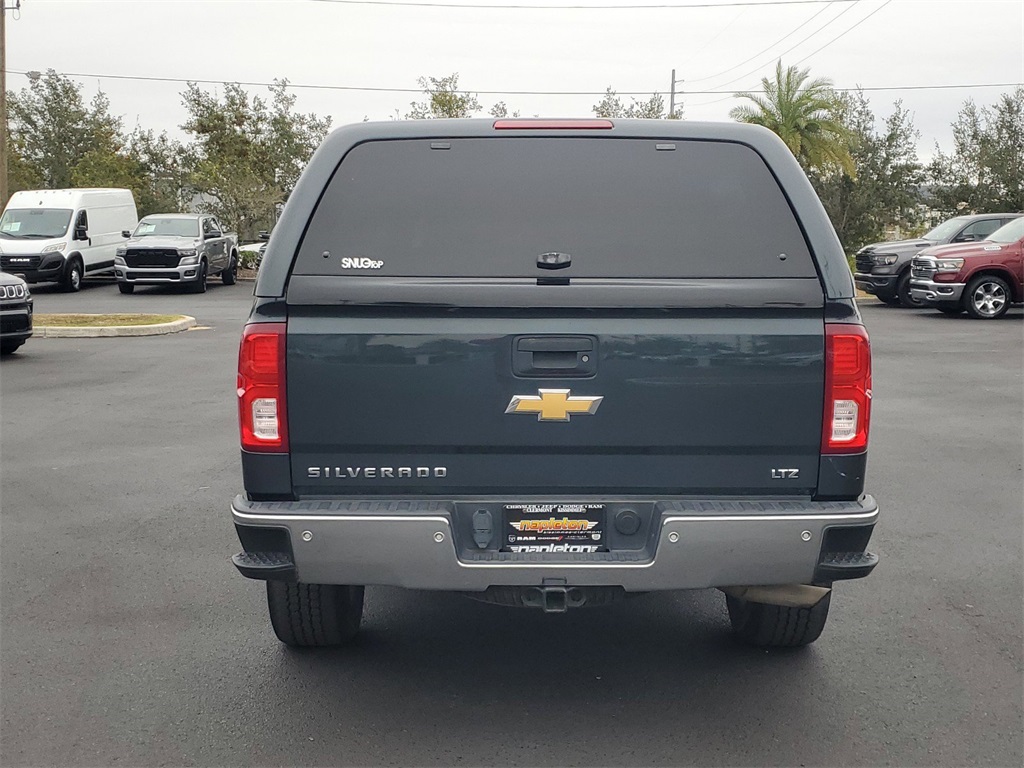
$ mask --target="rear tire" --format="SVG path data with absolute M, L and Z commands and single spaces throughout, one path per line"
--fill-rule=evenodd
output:
M 132 284 L 122 283 L 118 283 L 118 288 L 121 294 L 133 294 L 135 286 Z
M 276 581 L 267 581 L 268 604 L 272 626 L 276 635 L 281 642 L 291 647 L 323 647 L 343 645 L 351 641 L 358 632 L 363 610 L 364 586 L 355 586 L 311 584 Z
M 0 342 L 0 355 L 5 356 L 12 354 L 19 348 L 21 347 L 24 342 L 22 339 L 18 341 L 6 341 Z
M 922 301 L 913 297 L 910 288 L 911 273 L 908 268 L 899 278 L 897 284 L 897 296 L 901 305 L 908 308 L 920 308 L 924 306 Z
M 899 296 L 883 296 L 879 295 L 877 297 L 880 301 L 889 306 L 899 306 L 901 302 Z
M 814 642 L 821 634 L 827 620 L 831 596 L 831 591 L 811 608 L 795 608 L 757 603 L 726 595 L 730 620 L 734 634 L 745 643 L 760 647 L 800 647 Z
M 66 292 L 77 292 L 80 290 L 84 272 L 84 268 L 81 259 L 77 257 L 73 257 L 68 263 L 60 283 L 62 290 Z
M 963 294 L 963 301 L 964 307 L 969 316 L 975 319 L 997 319 L 1006 313 L 1012 300 L 1012 292 L 1007 282 L 1001 278 L 994 275 L 981 275 L 970 281 Z

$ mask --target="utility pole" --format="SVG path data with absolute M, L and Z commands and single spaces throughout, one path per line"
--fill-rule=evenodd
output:
M 671 75 L 670 98 L 670 106 L 668 116 L 670 118 L 674 118 L 675 112 L 676 84 L 686 82 L 682 79 L 676 79 L 676 70 L 672 68 Z
M 20 10 L 20 0 L 0 0 L 0 208 L 4 207 L 8 200 L 8 161 L 7 130 L 8 122 L 6 94 L 6 14 L 8 10 L 16 11 Z M 12 6 L 7 4 L 13 2 Z
M 0 207 L 6 206 L 8 198 L 8 160 L 7 137 L 6 72 L 6 0 L 0 0 Z

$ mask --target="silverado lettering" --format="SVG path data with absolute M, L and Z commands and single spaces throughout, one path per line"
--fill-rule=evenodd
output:
M 816 641 L 825 626 L 833 583 L 869 575 L 879 558 L 867 550 L 879 508 L 864 486 L 871 402 L 870 348 L 843 248 L 797 159 L 776 135 L 758 126 L 657 120 L 501 120 L 366 122 L 333 131 L 307 166 L 287 202 L 261 266 L 239 353 L 238 397 L 243 490 L 231 507 L 242 550 L 233 560 L 244 576 L 265 580 L 271 624 L 279 640 L 293 646 L 341 645 L 359 630 L 365 585 L 444 590 L 555 612 L 645 591 L 719 588 L 736 636 L 755 645 L 801 646 Z
M 413 478 L 446 478 L 448 470 L 444 467 L 339 467 L 307 467 L 307 477 L 313 479 L 338 479 L 357 478 L 361 475 L 366 478 Z

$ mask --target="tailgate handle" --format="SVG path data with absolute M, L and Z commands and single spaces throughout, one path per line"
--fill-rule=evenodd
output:
M 588 377 L 596 374 L 596 338 L 586 336 L 545 336 L 543 337 L 520 337 L 515 339 L 513 346 L 513 371 L 515 375 L 527 377 Z

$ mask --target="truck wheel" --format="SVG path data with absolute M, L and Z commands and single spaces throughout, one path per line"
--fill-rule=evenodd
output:
M 913 297 L 910 288 L 911 273 L 908 268 L 900 277 L 897 284 L 897 293 L 900 304 L 905 307 L 912 308 L 919 308 L 925 305 L 922 301 Z
M 224 285 L 235 285 L 237 274 L 237 255 L 232 255 L 228 267 L 222 271 L 221 278 Z
M 23 345 L 23 339 L 18 341 L 6 341 L 0 342 L 0 355 L 6 356 L 13 353 Z
M 745 643 L 761 647 L 795 647 L 808 645 L 818 639 L 825 625 L 828 615 L 831 591 L 811 608 L 786 607 L 752 602 L 727 595 L 727 604 L 732 629 L 735 635 Z
M 981 275 L 972 280 L 968 285 L 964 293 L 964 307 L 970 317 L 977 319 L 994 319 L 1002 316 L 1008 310 L 1011 298 L 1010 286 L 1002 278 L 992 275 Z
M 196 280 L 189 285 L 189 293 L 205 293 L 207 289 L 208 266 L 205 260 L 200 263 Z
M 358 631 L 363 611 L 364 587 L 356 586 L 330 585 L 267 581 L 268 605 L 273 628 L 278 639 L 284 644 L 295 647 L 317 647 L 342 645 L 350 641 Z
M 133 294 L 135 286 L 132 284 L 122 283 L 118 283 L 118 288 L 121 294 Z
M 78 292 L 81 286 L 84 268 L 81 259 L 74 257 L 69 261 L 60 284 L 63 291 L 68 292 Z

